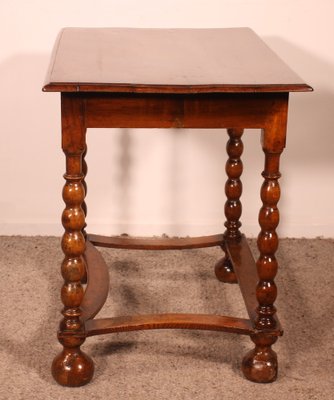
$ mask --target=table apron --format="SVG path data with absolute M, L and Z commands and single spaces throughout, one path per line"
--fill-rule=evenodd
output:
M 287 121 L 288 93 L 216 94 L 176 95 L 146 94 L 124 94 L 62 93 L 63 98 L 70 96 L 82 102 L 85 128 L 231 128 L 266 128 L 276 124 L 278 120 Z

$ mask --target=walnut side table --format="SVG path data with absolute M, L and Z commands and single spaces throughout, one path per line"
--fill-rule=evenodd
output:
M 243 359 L 242 370 L 247 379 L 257 382 L 273 382 L 277 375 L 277 356 L 271 347 L 282 333 L 274 304 L 278 292 L 274 280 L 278 266 L 275 256 L 279 240 L 275 231 L 279 221 L 278 201 L 280 196 L 279 179 L 279 158 L 285 146 L 289 92 L 312 90 L 271 51 L 252 30 L 245 28 L 219 29 L 161 29 L 67 28 L 62 31 L 56 43 L 44 91 L 61 93 L 62 148 L 66 156 L 66 169 L 63 196 L 66 207 L 62 215 L 62 223 L 65 229 L 62 241 L 62 249 L 65 255 L 61 268 L 64 284 L 61 290 L 61 296 L 64 306 L 58 336 L 64 350 L 53 360 L 52 371 L 55 381 L 66 386 L 79 386 L 90 382 L 94 371 L 94 361 L 79 348 L 88 336 L 124 331 L 150 329 L 202 329 L 249 335 L 256 346 Z M 228 133 L 226 173 L 225 233 L 211 236 L 173 239 L 165 238 L 106 237 L 86 233 L 85 177 L 87 170 L 85 160 L 87 128 L 226 128 Z M 95 318 L 107 298 L 109 281 L 107 267 L 96 246 L 130 249 L 178 249 L 220 246 L 225 255 L 215 266 L 216 276 L 220 281 L 239 284 L 249 318 L 245 319 L 218 315 L 168 314 Z M 240 178 L 242 171 L 242 135 L 245 128 L 262 128 L 261 142 L 264 153 L 263 184 L 261 190 L 262 205 L 259 215 L 260 232 L 258 238 L 259 259 L 255 262 L 240 228 L 242 184 Z

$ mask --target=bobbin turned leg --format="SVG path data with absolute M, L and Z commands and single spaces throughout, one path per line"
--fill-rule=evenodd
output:
M 244 375 L 250 380 L 262 383 L 268 383 L 276 380 L 278 367 L 276 354 L 270 347 L 276 342 L 277 338 L 269 333 L 277 326 L 275 316 L 276 310 L 274 303 L 277 296 L 277 289 L 274 279 L 277 273 L 278 265 L 275 255 L 278 245 L 278 237 L 276 231 L 279 221 L 279 212 L 277 206 L 280 196 L 280 189 L 278 181 L 280 176 L 279 169 L 279 160 L 285 144 L 285 123 L 280 126 L 274 127 L 275 131 L 264 130 L 263 135 L 263 147 L 265 154 L 265 168 L 262 174 L 264 178 L 264 182 L 261 189 L 261 198 L 263 205 L 259 213 L 259 221 L 261 229 L 257 242 L 260 255 L 257 262 L 257 268 L 259 280 L 256 289 L 256 294 L 258 305 L 256 312 L 257 316 L 255 322 L 255 327 L 260 332 L 251 337 L 255 345 L 255 349 L 249 352 L 245 357 L 243 361 L 242 368 Z
M 270 347 L 277 341 L 277 337 L 264 333 L 259 334 L 253 335 L 250 337 L 255 344 L 255 348 L 247 353 L 242 362 L 242 370 L 246 378 L 252 381 L 260 383 L 269 383 L 274 381 L 277 377 L 278 366 L 276 353 Z
M 85 150 L 85 129 L 81 124 L 82 118 L 81 114 L 82 106 L 80 98 L 75 95 L 62 94 L 62 147 L 66 156 L 66 183 L 63 190 L 63 198 L 66 206 L 62 216 L 62 221 L 65 231 L 62 240 L 62 249 L 65 255 L 61 269 L 64 282 L 61 292 L 61 296 L 64 307 L 62 312 L 63 318 L 60 324 L 58 335 L 59 341 L 63 346 L 63 351 L 55 357 L 52 366 L 52 375 L 59 384 L 67 386 L 80 386 L 89 382 L 93 376 L 94 366 L 92 360 L 80 348 L 86 337 L 84 325 L 81 319 L 81 311 L 80 306 L 83 299 L 84 292 L 81 282 L 84 278 L 86 269 L 83 255 L 85 251 L 85 239 L 82 231 L 85 224 L 85 214 L 82 208 L 85 192 L 82 181 L 84 177 L 82 169 L 82 156 Z
M 86 197 L 87 193 L 87 185 L 85 180 L 88 170 L 87 164 L 85 159 L 87 152 L 87 144 L 84 152 L 82 156 L 82 169 L 83 177 L 82 184 L 84 188 L 84 194 Z M 86 219 L 87 213 L 87 205 L 85 201 L 85 199 L 82 203 L 81 207 L 84 213 Z M 85 267 L 85 272 L 80 283 L 85 284 L 87 283 L 87 271 Z M 81 229 L 85 239 L 86 241 L 87 234 L 86 229 L 85 229 L 87 225 L 85 221 L 83 228 Z
M 242 129 L 228 129 L 228 134 L 230 138 L 227 143 L 226 149 L 229 157 L 226 163 L 226 171 L 228 178 L 225 185 L 225 191 L 227 198 L 225 205 L 225 212 L 226 220 L 225 224 L 226 230 L 224 234 L 225 241 L 239 240 L 241 236 L 239 229 L 241 225 L 239 220 L 241 215 L 242 209 L 240 198 L 242 191 L 242 183 L 240 179 L 243 168 L 242 162 L 240 158 L 243 151 L 243 144 L 241 138 L 243 131 Z M 226 255 L 215 264 L 215 272 L 217 279 L 223 282 L 230 283 L 237 283 L 237 278 L 233 270 L 232 264 L 227 254 L 224 243 L 220 246 L 225 254 Z
M 88 171 L 88 168 L 86 160 L 85 160 L 87 152 L 87 144 L 82 155 L 82 172 L 83 176 L 82 183 L 84 188 L 85 196 L 87 195 L 87 184 L 85 179 Z M 87 205 L 84 199 L 81 206 L 81 207 L 84 213 L 86 219 L 87 215 Z M 85 221 L 82 231 L 82 232 L 86 240 L 86 238 L 87 234 L 85 229 L 87 225 Z

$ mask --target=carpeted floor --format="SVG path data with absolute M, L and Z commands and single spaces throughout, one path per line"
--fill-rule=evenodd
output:
M 63 399 L 162 399 L 257 399 L 304 399 L 333 399 L 334 386 L 333 364 L 334 360 L 334 240 L 285 239 L 281 241 L 278 257 L 281 267 L 276 280 L 279 289 L 278 314 L 286 333 L 274 347 L 279 357 L 279 378 L 274 384 L 265 385 L 252 383 L 244 379 L 239 368 L 242 357 L 252 346 L 249 337 L 215 332 L 170 330 L 123 333 L 89 338 L 83 348 L 95 359 L 96 369 L 94 380 L 87 387 L 71 389 L 58 386 L 49 374 L 52 357 L 61 349 L 55 336 L 61 308 L 59 292 L 62 281 L 58 270 L 62 255 L 57 237 L 0 237 L 0 305 L 0 399 L 16 400 Z M 104 316 L 160 312 L 202 312 L 247 317 L 237 285 L 222 284 L 215 279 L 212 266 L 221 255 L 219 248 L 208 249 L 160 252 L 147 251 L 101 250 L 110 268 L 110 295 L 104 308 L 99 315 Z

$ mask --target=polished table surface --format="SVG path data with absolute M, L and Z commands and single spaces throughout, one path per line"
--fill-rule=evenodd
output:
M 309 86 L 294 72 L 249 28 L 203 29 L 148 29 L 114 28 L 65 28 L 60 34 L 55 46 L 49 72 L 44 89 L 46 91 L 76 92 L 80 91 L 153 92 L 193 93 L 204 92 L 259 92 L 305 91 L 310 90 Z
M 249 335 L 256 346 L 244 356 L 241 367 L 246 378 L 256 382 L 271 382 L 276 379 L 278 367 L 276 352 L 270 348 L 283 333 L 274 305 L 277 295 L 275 280 L 278 264 L 275 254 L 278 247 L 277 227 L 279 222 L 278 202 L 280 197 L 279 168 L 280 155 L 285 148 L 289 92 L 312 90 L 249 28 L 214 29 L 139 29 L 117 28 L 66 28 L 60 33 L 54 49 L 44 91 L 61 92 L 62 148 L 66 156 L 66 181 L 63 192 L 65 207 L 62 217 L 62 223 L 65 230 L 62 240 L 64 258 L 61 269 L 64 280 L 61 296 L 64 307 L 58 338 L 64 349 L 53 360 L 52 373 L 58 383 L 68 386 L 79 386 L 90 382 L 94 372 L 94 361 L 79 348 L 89 336 L 125 331 L 149 329 L 203 329 Z M 85 221 L 87 207 L 85 202 L 87 165 L 84 159 L 87 151 L 86 134 L 87 128 L 201 128 L 228 129 L 226 172 L 225 232 L 209 236 L 193 238 L 136 238 L 125 235 L 109 237 L 87 233 Z M 249 319 L 208 314 L 179 314 L 169 313 L 95 318 L 105 302 L 109 292 L 108 268 L 95 246 L 117 248 L 151 250 L 184 249 L 220 246 L 224 255 L 215 265 L 215 275 L 221 282 L 239 284 Z M 245 128 L 261 128 L 261 143 L 264 153 L 263 183 L 260 192 L 262 203 L 259 214 L 258 257 L 255 261 L 246 239 L 240 230 L 242 182 L 240 178 L 243 170 L 241 157 L 243 150 L 242 136 Z

